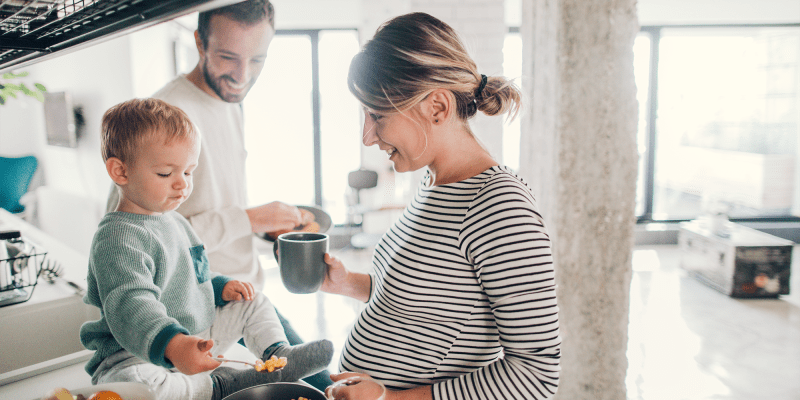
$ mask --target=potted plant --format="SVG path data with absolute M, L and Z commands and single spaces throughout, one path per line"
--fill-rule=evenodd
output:
M 29 88 L 24 82 L 17 81 L 21 78 L 28 76 L 28 72 L 23 72 L 17 73 L 10 72 L 2 74 L 0 78 L 0 105 L 4 104 L 12 98 L 16 98 L 19 93 L 34 98 L 40 102 L 44 102 L 44 94 L 46 90 L 45 86 L 39 83 L 33 83 L 33 88 Z

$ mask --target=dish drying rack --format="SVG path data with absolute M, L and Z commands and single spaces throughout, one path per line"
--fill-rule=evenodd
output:
M 1 231 L 0 236 L 0 307 L 25 302 L 31 298 L 43 266 L 47 252 L 42 250 L 38 245 L 22 237 L 19 231 Z

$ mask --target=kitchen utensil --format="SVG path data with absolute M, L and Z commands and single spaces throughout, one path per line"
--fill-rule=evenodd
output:
M 256 364 L 254 363 L 249 362 L 241 360 L 230 359 L 226 358 L 218 357 L 219 358 L 214 358 L 214 360 L 222 362 L 229 362 L 240 363 L 248 365 L 255 368 Z
M 324 261 L 324 256 L 329 250 L 329 238 L 327 234 L 319 233 L 289 232 L 279 236 L 273 248 L 275 258 L 278 262 L 281 278 L 284 285 L 289 292 L 299 294 L 315 293 L 324 282 L 327 266 Z
M 255 368 L 258 366 L 254 363 L 249 362 L 241 360 L 231 359 L 220 357 L 214 358 L 214 359 L 221 362 L 228 362 L 241 363 Z M 283 369 L 283 367 L 278 367 L 274 369 L 270 372 L 274 372 Z
M 298 208 L 306 210 L 314 214 L 314 220 L 319 226 L 319 231 L 316 233 L 325 233 L 331 228 L 332 224 L 332 220 L 329 214 L 320 208 L 319 207 L 311 206 L 299 205 Z M 271 243 L 275 243 L 275 239 L 268 233 L 263 233 L 256 235 L 260 238 Z
M 75 290 L 77 294 L 83 296 L 86 292 L 85 288 L 78 284 L 74 282 L 61 277 L 63 273 L 63 266 L 59 262 L 52 260 L 47 260 L 46 264 L 42 268 L 41 272 L 44 276 L 44 277 L 50 284 L 54 284 L 57 280 L 61 280 L 70 286 Z
M 288 400 L 297 399 L 300 397 L 304 397 L 310 400 L 327 400 L 325 396 L 322 392 L 315 388 L 303 383 L 285 382 L 281 382 L 255 386 L 235 392 L 222 400 Z

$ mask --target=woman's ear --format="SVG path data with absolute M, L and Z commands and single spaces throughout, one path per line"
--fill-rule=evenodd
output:
M 113 157 L 109 157 L 106 162 L 106 167 L 108 174 L 114 183 L 118 185 L 123 185 L 127 184 L 128 179 L 127 174 L 127 167 L 119 158 Z
M 451 92 L 445 89 L 435 89 L 425 100 L 425 114 L 433 125 L 441 124 L 448 120 L 453 113 L 455 104 L 454 100 L 455 100 Z

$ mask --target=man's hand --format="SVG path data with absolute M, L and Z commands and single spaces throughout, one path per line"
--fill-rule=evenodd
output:
M 165 357 L 181 372 L 187 375 L 193 375 L 201 372 L 213 370 L 222 363 L 213 359 L 211 355 L 210 351 L 213 346 L 213 340 L 204 340 L 196 336 L 191 336 L 183 334 L 176 334 L 167 345 L 165 353 Z
M 291 230 L 302 224 L 303 220 L 300 210 L 297 207 L 276 201 L 271 203 L 266 204 L 245 210 L 248 214 L 253 232 L 256 233 L 273 232 L 283 230 Z
M 236 280 L 232 280 L 227 282 L 223 289 L 221 297 L 225 301 L 253 300 L 255 293 L 254 286 L 250 283 Z

